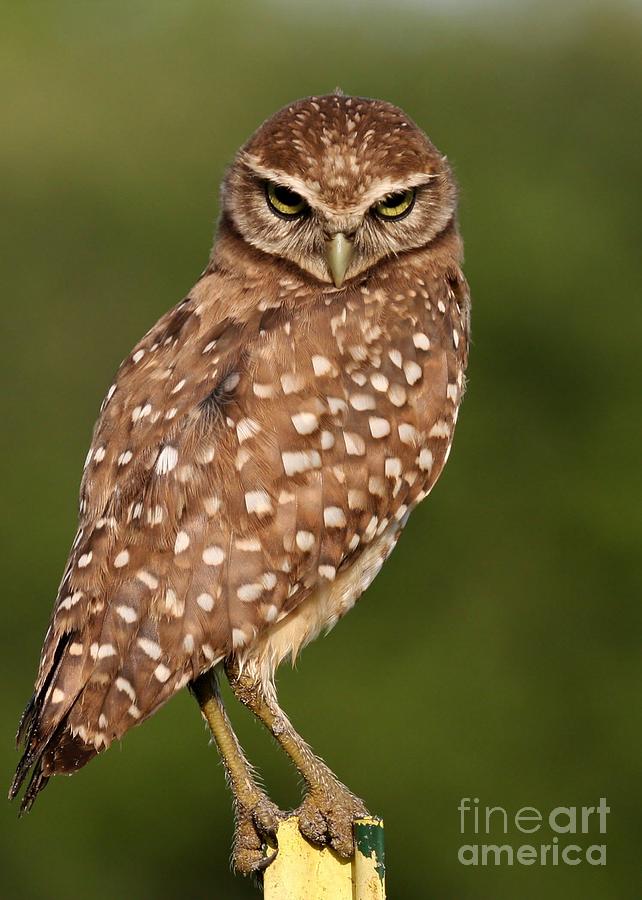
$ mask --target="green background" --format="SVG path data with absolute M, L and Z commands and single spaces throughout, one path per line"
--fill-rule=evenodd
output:
M 279 694 L 295 723 L 347 783 L 386 819 L 391 900 L 491 900 L 638 897 L 640 822 L 639 514 L 633 503 L 639 447 L 642 13 L 638 5 L 578 3 L 340 3 L 88 2 L 5 2 L 0 7 L 2 265 L 2 589 L 0 770 L 7 784 L 16 760 L 11 737 L 33 680 L 41 640 L 75 526 L 77 485 L 92 425 L 113 371 L 142 333 L 187 292 L 206 262 L 216 215 L 218 182 L 235 149 L 264 118 L 293 98 L 334 89 L 385 98 L 405 107 L 452 161 L 461 184 L 461 214 L 475 311 L 469 387 L 449 468 L 428 502 L 414 515 L 397 550 L 369 593 L 332 634 L 306 650 L 296 672 L 281 670 Z M 56 779 L 24 820 L 8 805 L 0 811 L 2 897 L 11 898 L 251 899 L 255 889 L 230 874 L 231 810 L 222 771 L 187 692 L 72 779 Z M 508 808 L 595 804 L 602 795 L 609 800 L 607 867 L 462 867 L 456 860 L 461 838 L 457 808 L 461 796 Z M 295 804 L 297 783 L 260 728 L 234 707 L 241 738 L 281 804 Z M 511 828 L 506 839 L 513 845 L 534 841 Z

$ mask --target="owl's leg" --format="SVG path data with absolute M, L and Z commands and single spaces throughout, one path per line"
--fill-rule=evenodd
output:
M 212 669 L 192 683 L 191 688 L 199 704 L 202 714 L 209 726 L 223 762 L 228 782 L 234 798 L 235 830 L 233 849 L 233 863 L 235 870 L 243 874 L 249 874 L 263 870 L 274 858 L 276 853 L 266 854 L 267 847 L 276 845 L 276 828 L 283 814 L 269 799 L 263 790 L 257 785 L 252 767 L 246 758 L 227 715 L 219 692 L 216 674 Z
M 299 828 L 306 838 L 319 845 L 329 845 L 342 856 L 348 858 L 353 855 L 353 821 L 369 814 L 362 801 L 348 790 L 295 730 L 283 710 L 279 707 L 273 683 L 266 684 L 249 666 L 240 671 L 233 661 L 226 664 L 226 673 L 235 696 L 256 715 L 270 731 L 302 776 L 305 786 L 305 798 L 295 813 L 299 820 Z

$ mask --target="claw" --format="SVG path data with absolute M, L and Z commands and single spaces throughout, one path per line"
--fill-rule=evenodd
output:
M 266 797 L 260 797 L 252 808 L 238 808 L 236 814 L 236 825 L 232 860 L 233 868 L 240 874 L 249 875 L 263 872 L 273 861 L 278 853 L 278 849 L 276 837 L 278 825 L 284 814 Z
M 319 846 L 329 846 L 345 859 L 354 855 L 353 820 L 369 815 L 363 802 L 352 794 L 342 785 L 337 784 L 334 788 L 312 791 L 307 794 L 301 805 L 294 813 L 298 818 L 300 831 L 307 840 Z

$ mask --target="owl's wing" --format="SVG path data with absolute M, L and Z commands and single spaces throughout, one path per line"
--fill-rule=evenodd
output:
M 65 573 L 43 653 L 34 700 L 21 729 L 27 748 L 14 784 L 14 793 L 32 764 L 36 769 L 23 803 L 28 807 L 51 773 L 74 770 L 153 711 L 179 688 L 229 654 L 250 652 L 266 630 L 285 620 L 321 587 L 337 582 L 369 548 L 381 542 L 356 582 L 342 588 L 341 603 L 330 605 L 303 639 L 344 612 L 376 573 L 409 509 L 430 488 L 445 460 L 458 399 L 458 355 L 427 335 L 452 326 L 441 313 L 435 318 L 420 294 L 411 308 L 383 295 L 358 292 L 266 302 L 221 318 L 195 292 L 153 328 L 122 366 L 96 427 L 82 485 L 80 530 Z

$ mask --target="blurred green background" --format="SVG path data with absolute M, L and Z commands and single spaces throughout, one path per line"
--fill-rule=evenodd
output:
M 0 71 L 3 98 L 0 179 L 3 215 L 2 488 L 3 605 L 0 769 L 7 784 L 16 760 L 11 738 L 34 677 L 39 648 L 75 524 L 77 487 L 93 421 L 115 368 L 144 331 L 187 292 L 206 262 L 217 210 L 217 184 L 236 148 L 263 119 L 292 99 L 341 87 L 348 93 L 378 96 L 403 106 L 451 158 L 461 183 L 461 217 L 474 302 L 474 338 L 466 399 L 449 468 L 372 589 L 335 631 L 306 650 L 297 672 L 281 671 L 280 694 L 295 723 L 347 783 L 387 820 L 390 900 L 491 900 L 636 897 L 640 834 L 639 506 L 633 504 L 639 449 L 642 13 L 635 3 L 336 3 L 252 2 L 5 2 L 1 2 Z M 230 874 L 231 807 L 222 772 L 191 698 L 185 693 L 74 778 L 54 780 L 29 817 L 17 822 L 15 808 L 0 808 L 0 893 L 7 898 L 251 899 L 256 890 Z M 610 804 L 607 867 L 462 867 L 458 860 L 460 797 L 509 808 L 593 804 L 603 795 Z M 294 805 L 297 783 L 260 728 L 233 708 L 243 741 L 278 802 Z M 506 839 L 515 846 L 531 840 L 512 829 Z

